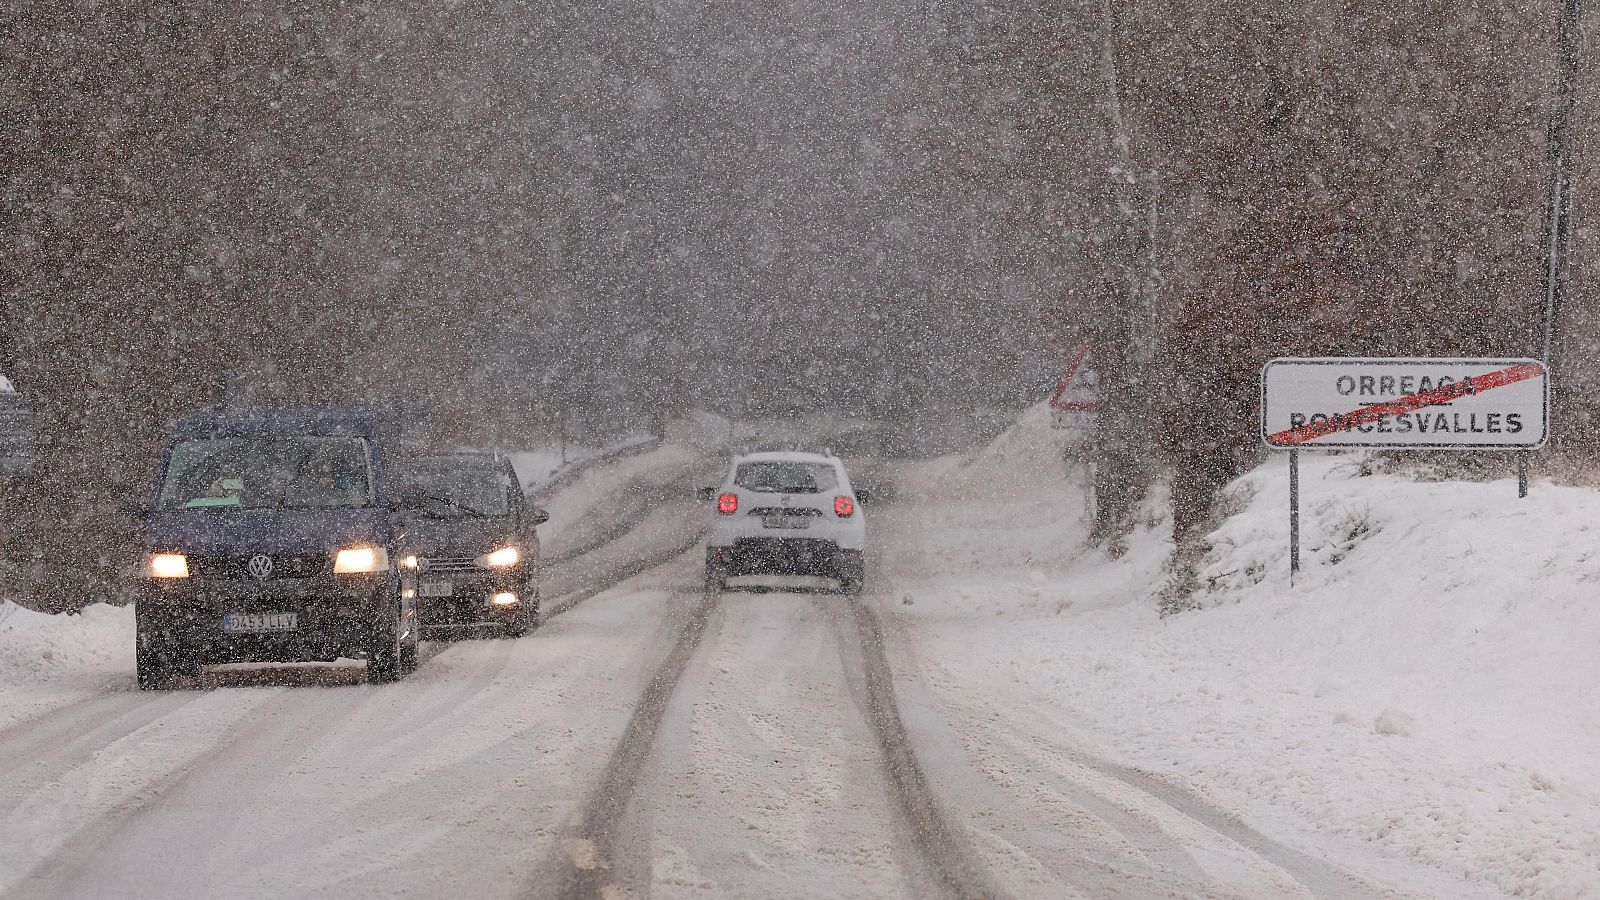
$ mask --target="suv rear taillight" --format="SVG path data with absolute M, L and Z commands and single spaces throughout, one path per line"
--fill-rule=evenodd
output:
M 734 493 L 722 493 L 718 499 L 718 511 L 720 514 L 729 515 L 736 513 L 738 509 L 738 496 Z
M 855 503 L 854 499 L 846 495 L 840 495 L 835 498 L 834 507 L 836 515 L 842 518 L 847 518 L 852 516 L 855 511 Z

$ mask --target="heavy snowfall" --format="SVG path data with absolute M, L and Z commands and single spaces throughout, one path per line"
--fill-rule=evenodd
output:
M 15 2 L 0 13 L 0 533 L 0 898 L 310 897 L 1586 898 L 1600 889 L 1600 316 L 1596 213 L 1600 9 L 1505 3 L 1262 4 L 1157 0 L 601 2 Z

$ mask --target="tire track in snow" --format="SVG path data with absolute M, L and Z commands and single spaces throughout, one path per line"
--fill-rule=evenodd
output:
M 643 524 L 657 510 L 668 505 L 671 500 L 685 490 L 681 485 L 703 470 L 703 462 L 694 462 L 670 471 L 663 480 L 648 479 L 638 475 L 628 482 L 621 492 L 626 504 L 624 517 L 598 533 L 589 536 L 578 544 L 553 552 L 546 557 L 547 562 L 557 564 L 573 561 L 619 540 Z
M 164 804 L 168 796 L 241 745 L 252 746 L 281 727 L 282 714 L 296 707 L 291 688 L 277 688 L 226 710 L 224 716 L 212 717 L 199 712 L 180 740 L 158 740 L 159 750 L 146 758 L 141 748 L 130 747 L 116 756 L 137 766 L 129 783 L 117 785 L 107 805 L 70 807 L 65 831 L 41 848 L 44 852 L 9 874 L 14 881 L 9 887 L 0 882 L 0 894 L 9 897 L 58 896 L 60 883 L 80 874 L 97 850 L 112 840 L 128 825 Z M 139 728 L 93 752 L 92 756 L 29 796 L 33 799 L 65 791 L 80 794 L 94 789 L 95 779 L 106 776 L 99 766 L 92 766 L 92 757 L 111 751 L 119 742 L 131 740 Z M 312 723 L 330 729 L 334 722 L 316 709 L 309 714 Z M 148 729 L 164 728 L 169 719 L 164 716 L 143 726 Z M 195 699 L 215 699 L 218 695 L 211 693 Z
M 860 653 L 860 672 L 847 665 L 847 674 L 859 674 L 859 691 L 864 703 L 863 712 L 877 739 L 884 767 L 901 815 L 924 866 L 951 898 L 970 900 L 1006 897 L 940 810 L 899 711 L 881 620 L 861 597 L 848 597 L 850 619 L 854 627 L 854 645 L 841 648 L 848 660 L 852 649 Z M 841 641 L 848 636 L 841 631 Z
M 618 848 L 616 838 L 655 743 L 657 733 L 680 678 L 700 647 L 706 628 L 721 600 L 718 592 L 705 592 L 689 610 L 679 629 L 674 645 L 650 679 L 598 786 L 575 825 L 574 836 L 566 842 L 558 896 L 565 898 L 611 898 L 634 896 L 638 893 L 619 877 L 615 861 Z
M 20 722 L 0 732 L 0 760 L 5 764 L 0 779 L 0 812 L 17 796 L 12 787 L 21 778 L 49 778 L 81 764 L 99 750 L 199 699 L 202 695 L 193 692 L 146 694 L 131 691 L 107 696 L 93 697 Z
M 687 539 L 606 572 L 597 582 L 588 587 L 558 597 L 544 613 L 550 617 L 558 616 L 571 610 L 586 601 L 615 588 L 628 580 L 669 563 L 693 549 L 702 541 L 705 532 L 702 528 L 692 532 Z

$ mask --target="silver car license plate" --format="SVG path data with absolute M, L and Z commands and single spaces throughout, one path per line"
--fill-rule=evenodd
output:
M 763 527 L 769 529 L 804 529 L 809 527 L 809 522 L 806 517 L 795 515 L 769 515 L 764 517 Z
M 294 631 L 298 626 L 298 613 L 262 613 L 258 614 L 224 614 L 222 626 L 225 633 L 252 633 Z
M 419 583 L 418 592 L 421 597 L 430 598 L 445 598 L 454 596 L 453 582 L 448 581 L 428 581 Z

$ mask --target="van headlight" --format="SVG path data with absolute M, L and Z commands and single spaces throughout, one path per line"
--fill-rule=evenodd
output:
M 388 553 L 385 549 L 372 547 L 359 547 L 340 550 L 335 558 L 334 569 L 335 574 L 362 574 L 386 571 L 389 567 Z
M 476 561 L 480 567 L 489 568 L 502 568 L 514 566 L 520 561 L 520 550 L 514 546 L 507 546 L 481 557 Z
M 157 553 L 150 556 L 147 569 L 150 577 L 160 579 L 179 579 L 189 577 L 189 572 L 186 555 L 175 553 Z

